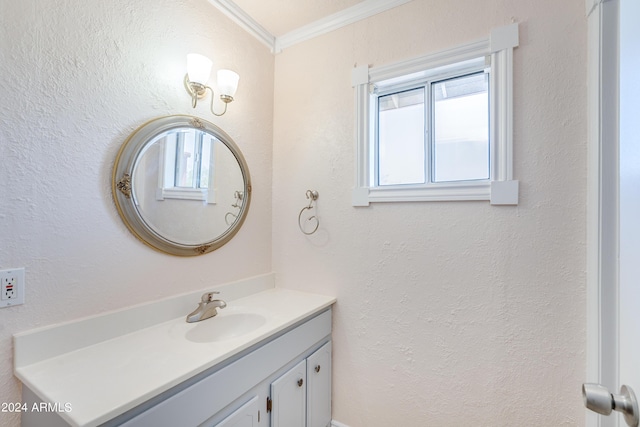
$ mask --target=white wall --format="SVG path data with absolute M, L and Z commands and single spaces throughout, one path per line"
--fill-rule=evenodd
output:
M 26 305 L 0 309 L 0 402 L 20 402 L 20 383 L 12 376 L 12 333 L 198 289 L 271 271 L 271 146 L 273 115 L 273 55 L 260 43 L 221 14 L 207 0 L 59 0 L 54 2 L 33 0 L 0 0 L 0 268 L 26 267 Z M 216 123 L 232 136 L 247 158 L 253 183 L 253 197 L 248 217 L 239 233 L 226 246 L 207 256 L 190 258 L 173 257 L 154 251 L 137 240 L 121 222 L 112 199 L 110 179 L 115 156 L 123 142 L 132 131 L 152 118 L 171 114 L 194 114 Z M 208 100 L 193 111 L 182 81 L 186 68 L 186 54 L 193 51 L 209 55 L 214 61 L 214 68 L 233 68 L 242 76 L 236 98 L 226 115 L 218 119 L 207 112 Z M 18 425 L 18 416 L 0 412 L 0 426 Z
M 334 320 L 334 419 L 353 427 L 404 426 L 576 426 L 585 423 L 580 387 L 585 371 L 586 105 L 586 23 L 584 1 L 524 0 L 447 1 L 415 0 L 404 6 L 287 49 L 276 57 L 274 144 L 273 263 L 279 285 L 335 295 L 338 299 Z M 355 122 L 351 70 L 356 64 L 383 65 L 486 37 L 492 28 L 519 21 L 521 46 L 514 53 L 515 99 L 515 139 L 514 174 L 522 186 L 518 207 L 492 206 L 485 202 L 438 202 L 379 204 L 364 208 L 351 207 L 351 191 L 354 184 Z M 296 222 L 307 188 L 319 191 L 317 205 L 320 228 L 312 237 L 301 234 Z

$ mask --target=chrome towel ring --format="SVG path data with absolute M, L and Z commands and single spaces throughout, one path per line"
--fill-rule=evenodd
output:
M 241 191 L 235 191 L 234 194 L 235 202 L 231 206 L 239 210 L 242 206 L 242 202 L 244 198 L 244 193 Z M 237 212 L 227 212 L 225 216 L 225 223 L 230 226 L 234 223 L 237 218 L 238 214 Z
M 319 226 L 319 221 L 316 215 L 312 215 L 305 220 L 308 222 L 315 222 L 315 225 L 311 231 L 305 231 L 302 219 L 303 214 L 306 210 L 310 210 L 314 208 L 313 203 L 317 200 L 319 195 L 317 191 L 307 190 L 306 193 L 306 198 L 309 199 L 309 204 L 302 209 L 299 214 L 298 219 L 298 224 L 300 229 L 302 233 L 306 235 L 310 235 L 316 232 Z

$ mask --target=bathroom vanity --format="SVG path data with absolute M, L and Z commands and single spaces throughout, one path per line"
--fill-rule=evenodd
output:
M 177 297 L 146 305 L 15 335 L 15 374 L 23 383 L 22 426 L 120 426 L 136 427 L 159 426 L 325 427 L 331 423 L 331 312 L 335 298 L 273 287 L 273 275 L 266 275 L 215 288 L 228 305 L 215 317 L 195 323 L 186 323 L 185 316 L 196 306 L 202 292 Z

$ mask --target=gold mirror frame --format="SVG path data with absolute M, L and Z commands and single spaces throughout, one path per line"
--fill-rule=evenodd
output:
M 238 232 L 246 217 L 250 204 L 252 187 L 247 164 L 240 150 L 230 136 L 214 124 L 194 116 L 180 115 L 174 115 L 157 118 L 146 123 L 133 132 L 123 144 L 115 160 L 112 177 L 112 192 L 117 209 L 124 223 L 135 236 L 148 246 L 165 253 L 180 256 L 198 256 L 214 251 L 225 244 Z M 135 183 L 134 172 L 137 163 L 148 147 L 153 143 L 164 133 L 181 128 L 188 128 L 200 130 L 212 135 L 226 146 L 237 161 L 243 180 L 242 204 L 236 214 L 237 218 L 223 233 L 211 240 L 206 240 L 192 244 L 180 243 L 167 237 L 147 224 L 136 205 L 133 195 Z

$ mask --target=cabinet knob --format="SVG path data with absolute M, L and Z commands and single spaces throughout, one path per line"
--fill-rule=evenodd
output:
M 321 368 L 320 365 L 316 365 L 315 370 L 316 373 L 319 373 Z
M 302 387 L 303 383 L 303 379 L 301 379 L 303 378 L 299 379 L 297 383 L 299 387 Z

